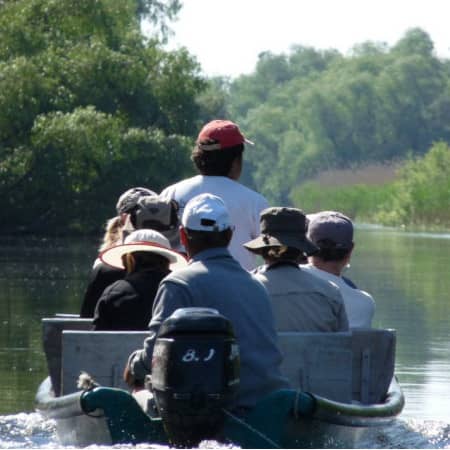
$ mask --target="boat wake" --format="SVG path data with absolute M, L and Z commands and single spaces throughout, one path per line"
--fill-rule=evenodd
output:
M 438 421 L 409 419 L 405 420 L 397 419 L 394 423 L 388 426 L 377 429 L 371 429 L 366 432 L 363 439 L 360 443 L 360 448 L 389 448 L 393 449 L 397 448 L 420 449 L 418 448 L 437 449 L 446 449 L 450 448 L 450 424 Z
M 58 443 L 56 436 L 55 421 L 46 419 L 38 413 L 20 413 L 14 415 L 0 416 L 0 448 L 57 448 L 61 447 Z
M 423 421 L 412 419 L 405 420 L 397 419 L 393 424 L 382 428 L 367 429 L 363 437 L 358 443 L 359 448 L 384 449 L 384 448 L 399 449 L 407 448 L 412 449 L 426 448 L 431 449 L 450 449 L 450 423 L 429 420 Z M 61 448 L 56 436 L 54 420 L 47 420 L 38 413 L 20 413 L 15 415 L 0 416 L 0 449 L 11 449 L 29 448 L 38 449 L 52 449 Z M 217 442 L 202 442 L 199 448 L 203 449 L 212 448 L 231 448 L 224 445 L 218 446 Z M 130 448 L 130 445 L 99 446 L 94 445 L 89 448 L 102 449 L 109 449 Z M 149 449 L 148 444 L 139 444 L 132 447 L 136 449 L 142 448 Z M 168 446 L 152 445 L 151 448 L 168 449 Z M 72 447 L 63 447 L 67 449 Z

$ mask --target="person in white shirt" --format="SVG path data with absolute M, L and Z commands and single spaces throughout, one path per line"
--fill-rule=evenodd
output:
M 354 248 L 353 233 L 353 225 L 350 219 L 341 213 L 333 211 L 324 211 L 308 215 L 309 222 L 307 236 L 320 250 L 308 258 L 309 263 L 302 268 L 325 280 L 331 281 L 339 287 L 344 301 L 350 328 L 364 328 L 371 327 L 375 309 L 375 302 L 370 294 L 349 284 L 342 275 L 344 268 L 348 266 Z
M 231 220 L 235 227 L 229 250 L 232 255 L 245 269 L 250 270 L 256 266 L 256 256 L 243 247 L 244 243 L 259 236 L 259 216 L 261 211 L 268 207 L 268 202 L 262 195 L 246 187 L 238 182 L 242 171 L 244 144 L 253 144 L 244 137 L 236 123 L 226 120 L 213 120 L 205 125 L 199 133 L 191 158 L 200 174 L 196 176 L 181 181 L 166 188 L 161 192 L 160 197 L 166 199 L 175 199 L 179 206 L 179 215 L 182 216 L 185 206 L 190 199 L 202 193 L 209 193 L 222 198 L 229 212 Z M 184 251 L 180 244 L 177 250 Z

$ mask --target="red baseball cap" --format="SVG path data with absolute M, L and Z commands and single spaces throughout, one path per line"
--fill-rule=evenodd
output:
M 197 138 L 197 145 L 201 150 L 210 151 L 224 149 L 246 143 L 254 145 L 252 142 L 245 138 L 236 124 L 228 120 L 214 120 L 204 125 Z

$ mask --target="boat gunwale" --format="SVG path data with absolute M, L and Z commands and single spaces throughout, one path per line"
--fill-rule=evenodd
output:
M 383 425 L 393 420 L 403 409 L 405 402 L 404 395 L 396 377 L 394 376 L 385 397 L 385 402 L 366 405 L 357 403 L 348 404 L 327 399 L 318 395 L 312 394 L 316 401 L 316 408 L 311 418 L 332 424 L 353 427 L 369 427 Z

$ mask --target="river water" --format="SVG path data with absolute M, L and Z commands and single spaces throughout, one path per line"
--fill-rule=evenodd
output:
M 377 302 L 374 326 L 397 329 L 397 348 L 396 371 L 406 397 L 405 409 L 395 423 L 385 428 L 371 431 L 360 446 L 367 448 L 450 448 L 450 334 L 449 330 L 450 308 L 450 235 L 420 233 L 416 234 L 361 225 L 356 232 L 356 246 L 351 264 L 346 274 L 361 288 L 371 293 Z M 0 242 L 0 375 L 3 381 L 0 386 L 0 448 L 59 448 L 52 422 L 43 420 L 33 409 L 33 401 L 37 387 L 46 374 L 46 367 L 41 345 L 41 318 L 58 312 L 78 313 L 90 266 L 96 254 L 96 241 L 85 238 L 11 238 L 1 237 Z

